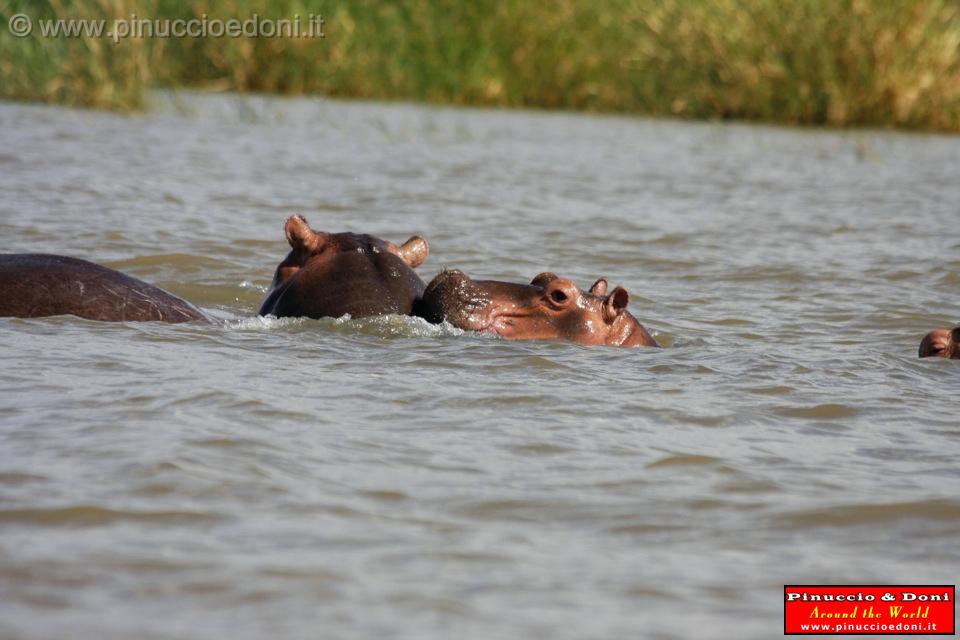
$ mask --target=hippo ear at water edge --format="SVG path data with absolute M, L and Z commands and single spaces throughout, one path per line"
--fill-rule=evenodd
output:
M 607 292 L 608 288 L 608 282 L 605 278 L 600 278 L 590 287 L 589 293 L 599 296 L 605 296 Z
M 539 287 L 543 288 L 550 282 L 558 278 L 558 276 L 551 272 L 543 272 L 534 277 L 530 284 Z
M 429 245 L 423 237 L 419 236 L 413 236 L 397 249 L 397 254 L 406 264 L 412 268 L 416 268 L 425 262 L 429 254 Z
M 629 302 L 629 295 L 626 289 L 618 286 L 607 296 L 603 304 L 603 317 L 606 322 L 611 323 L 626 310 Z
M 309 225 L 306 219 L 300 215 L 293 215 L 288 218 L 285 224 L 285 232 L 288 241 L 292 249 L 313 253 L 319 252 L 327 242 L 328 234 L 314 231 Z

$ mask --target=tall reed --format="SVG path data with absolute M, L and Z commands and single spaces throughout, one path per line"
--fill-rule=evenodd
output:
M 960 4 L 955 0 L 550 0 L 538 4 L 524 0 L 354 0 L 350 2 L 317 0 L 8 0 L 0 29 L 0 97 L 132 110 L 143 105 L 148 88 L 159 86 L 409 100 L 461 104 L 516 106 L 627 112 L 697 118 L 731 118 L 802 124 L 892 126 L 960 132 Z M 324 17 L 324 38 L 128 38 L 115 43 L 105 38 L 15 38 L 6 27 L 9 16 L 22 12 L 34 18 L 169 18 L 245 19 L 255 15 L 276 20 L 318 14 Z

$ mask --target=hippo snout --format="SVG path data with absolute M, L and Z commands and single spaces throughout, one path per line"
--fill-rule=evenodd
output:
M 456 269 L 449 270 L 445 269 L 434 278 L 428 285 L 427 290 L 433 288 L 452 287 L 465 281 L 471 280 L 465 273 L 460 270 Z
M 414 314 L 434 324 L 438 324 L 444 321 L 448 312 L 459 307 L 459 294 L 470 279 L 466 274 L 459 270 L 444 270 L 439 274 L 427 285 L 422 297 L 416 304 L 414 308 Z

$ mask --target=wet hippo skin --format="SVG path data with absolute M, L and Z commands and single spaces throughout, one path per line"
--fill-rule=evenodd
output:
M 164 290 L 122 273 L 81 259 L 47 254 L 0 254 L 0 317 L 31 318 L 62 315 L 72 315 L 91 320 L 110 321 L 157 321 L 175 323 L 194 321 L 211 322 L 211 319 L 193 305 Z
M 960 359 L 960 326 L 951 330 L 943 328 L 932 331 L 925 336 L 921 342 L 919 349 L 919 358 L 932 357 L 939 357 L 951 359 Z
M 297 214 L 285 222 L 285 233 L 292 250 L 278 266 L 270 290 L 258 313 L 280 317 L 340 317 L 348 314 L 354 318 L 390 314 L 409 315 L 416 300 L 423 294 L 425 284 L 413 269 L 425 261 L 429 253 L 429 245 L 421 236 L 414 236 L 400 246 L 373 236 L 363 234 L 318 232 L 310 228 L 306 220 Z
M 541 273 L 529 285 L 495 281 L 472 280 L 461 271 L 443 271 L 427 287 L 414 313 L 433 323 L 446 321 L 462 329 L 494 333 L 508 339 L 529 340 L 563 339 L 583 344 L 629 347 L 659 346 L 642 325 L 626 309 L 630 295 L 620 286 L 608 292 L 608 282 L 600 278 L 587 293 L 582 291 L 571 281 L 551 273 Z

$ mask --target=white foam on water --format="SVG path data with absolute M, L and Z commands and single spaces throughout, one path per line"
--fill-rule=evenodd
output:
M 228 321 L 226 324 L 227 328 L 241 330 L 274 330 L 301 326 L 309 319 L 305 318 L 278 318 L 272 315 L 264 316 L 257 316 Z
M 251 289 L 259 291 L 265 293 L 269 290 L 269 286 L 265 285 L 259 285 L 247 280 L 239 282 L 238 287 L 244 289 Z
M 360 334 L 387 337 L 452 337 L 471 333 L 455 327 L 446 321 L 440 324 L 432 324 L 418 317 L 395 315 L 395 314 L 354 319 L 348 314 L 338 318 L 311 319 L 302 317 L 296 318 L 278 318 L 272 315 L 226 320 L 227 329 L 246 331 L 281 331 L 293 328 L 300 330 L 314 328 L 319 332 Z

